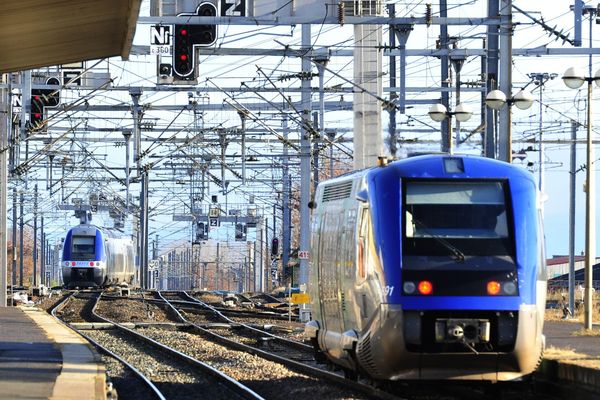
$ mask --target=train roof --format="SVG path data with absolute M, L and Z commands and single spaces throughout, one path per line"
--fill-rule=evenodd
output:
M 99 231 L 107 238 L 116 238 L 114 239 L 123 238 L 128 238 L 131 237 L 116 229 L 99 227 L 95 225 L 91 224 L 80 224 L 70 228 L 69 231 L 75 234 L 79 234 L 83 232 L 88 233 L 88 234 L 92 232 Z
M 327 185 L 342 181 L 359 179 L 367 175 L 384 173 L 392 169 L 397 170 L 401 176 L 415 178 L 453 177 L 458 178 L 493 178 L 504 177 L 509 179 L 518 178 L 534 181 L 533 175 L 525 168 L 502 161 L 475 155 L 452 155 L 445 153 L 436 153 L 432 154 L 421 154 L 394 161 L 384 166 L 376 166 L 347 173 L 323 182 L 319 185 Z M 457 168 L 457 163 L 453 164 L 452 160 L 462 160 L 462 170 L 448 171 L 448 168 Z

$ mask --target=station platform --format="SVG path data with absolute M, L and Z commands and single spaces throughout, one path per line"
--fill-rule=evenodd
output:
M 565 398 L 588 399 L 600 399 L 600 324 L 594 324 L 593 329 L 597 334 L 588 334 L 584 335 L 580 333 L 583 329 L 583 324 L 571 321 L 544 321 L 544 333 L 546 337 L 546 355 L 538 371 L 539 376 L 549 381 L 560 383 L 562 387 L 570 388 L 564 394 Z
M 78 335 L 58 322 L 44 311 L 36 308 L 22 306 L 18 307 L 0 307 L 0 399 L 85 399 L 102 400 L 106 399 L 106 377 L 104 367 L 100 359 L 87 342 Z

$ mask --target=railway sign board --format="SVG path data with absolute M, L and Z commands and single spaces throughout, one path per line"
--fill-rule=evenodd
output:
M 81 86 L 82 81 L 81 79 L 81 75 L 82 71 L 80 70 L 65 70 L 61 73 L 63 73 L 63 81 L 65 85 Z
M 307 293 L 293 293 L 291 296 L 291 302 L 294 304 L 305 304 L 310 303 L 310 295 Z
M 162 54 L 166 55 L 171 54 L 171 26 L 167 25 L 152 25 L 150 28 L 150 54 Z
M 310 253 L 309 251 L 299 251 L 298 254 L 298 258 L 301 259 L 309 259 Z
M 218 227 L 219 225 L 219 218 L 215 218 L 211 217 L 209 219 L 209 225 L 212 227 Z
M 244 17 L 246 14 L 246 0 L 221 0 L 220 8 L 222 16 L 227 16 Z

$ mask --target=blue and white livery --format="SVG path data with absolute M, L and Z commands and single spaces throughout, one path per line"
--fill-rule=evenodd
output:
M 545 260 L 538 194 L 533 176 L 524 169 L 496 160 L 472 156 L 426 155 L 408 158 L 383 166 L 356 172 L 320 183 L 315 195 L 315 210 L 312 222 L 311 257 L 309 268 L 309 290 L 312 301 L 312 320 L 306 325 L 306 333 L 312 340 L 317 353 L 351 373 L 384 380 L 408 380 L 445 379 L 499 381 L 519 379 L 533 372 L 541 359 L 544 346 L 543 324 L 546 287 Z
M 126 237 L 119 237 L 111 232 L 102 230 L 92 224 L 81 224 L 70 229 L 64 239 L 61 265 L 62 267 L 63 283 L 68 287 L 93 287 L 124 283 L 131 284 L 136 276 L 135 257 L 134 246 L 132 240 Z

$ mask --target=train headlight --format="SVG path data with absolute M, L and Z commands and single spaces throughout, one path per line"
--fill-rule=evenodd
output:
M 517 288 L 515 283 L 513 282 L 505 282 L 502 288 L 505 294 L 509 295 L 513 295 L 516 294 Z
M 416 286 L 414 282 L 408 281 L 403 283 L 403 290 L 405 294 L 412 294 L 415 292 L 416 288 Z
M 501 285 L 499 282 L 495 281 L 489 281 L 487 284 L 487 293 L 490 295 L 497 295 L 499 294 L 501 289 Z
M 431 282 L 424 280 L 426 281 L 420 281 L 418 285 L 418 290 L 420 294 L 424 295 L 428 295 L 432 294 L 433 290 L 433 286 L 432 286 Z

